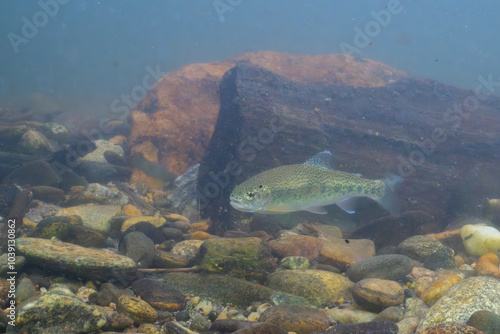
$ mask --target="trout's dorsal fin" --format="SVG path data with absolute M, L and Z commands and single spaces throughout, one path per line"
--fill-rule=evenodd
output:
M 313 156 L 305 162 L 303 163 L 306 165 L 310 165 L 312 166 L 333 169 L 332 159 L 332 155 L 330 151 L 325 150 L 325 151 L 319 153 Z

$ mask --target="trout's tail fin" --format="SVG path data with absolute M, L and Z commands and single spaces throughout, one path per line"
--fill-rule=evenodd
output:
M 400 216 L 400 210 L 401 212 L 400 204 L 400 200 L 396 193 L 398 186 L 402 183 L 403 179 L 400 175 L 389 174 L 386 178 L 382 180 L 385 185 L 385 189 L 384 193 L 380 199 L 378 199 L 378 203 L 392 215 L 398 217 Z

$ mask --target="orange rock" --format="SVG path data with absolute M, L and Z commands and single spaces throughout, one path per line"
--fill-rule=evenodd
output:
M 191 240 L 203 240 L 210 239 L 212 236 L 210 234 L 203 231 L 196 231 L 198 232 L 194 232 L 191 236 Z
M 200 162 L 212 134 L 220 106 L 219 99 L 219 81 L 224 73 L 240 61 L 245 61 L 253 65 L 267 69 L 289 79 L 303 82 L 345 85 L 364 87 L 380 87 L 406 77 L 404 72 L 393 69 L 386 65 L 367 59 L 359 61 L 348 55 L 341 54 L 306 56 L 302 55 L 291 55 L 275 52 L 255 52 L 240 55 L 221 62 L 188 65 L 166 74 L 158 80 L 138 107 L 131 115 L 132 128 L 129 138 L 129 145 L 133 153 L 143 153 L 140 148 L 147 143 L 155 147 L 158 153 L 154 156 L 144 157 L 151 161 L 157 161 L 173 173 L 181 174 L 191 165 Z M 144 178 L 134 174 L 133 182 L 141 182 Z
M 122 207 L 122 211 L 129 217 L 134 217 L 143 215 L 142 214 L 142 212 L 136 207 L 130 204 L 127 204 Z
M 477 274 L 483 276 L 489 276 L 493 277 L 500 278 L 500 271 L 499 267 L 500 261 L 499 257 L 494 253 L 487 253 L 479 258 L 474 268 Z
M 196 223 L 191 224 L 191 228 L 190 228 L 189 232 L 193 233 L 194 232 L 201 231 L 205 232 L 209 230 L 211 226 L 212 223 L 211 223 L 210 219 L 204 219 L 206 220 L 202 220 Z
M 332 238 L 325 241 L 320 252 L 319 262 L 325 264 L 334 266 L 342 270 L 346 270 L 348 266 L 361 260 L 369 258 L 375 255 L 375 246 L 374 242 L 368 239 L 354 239 Z
M 323 241 L 322 239 L 310 236 L 302 235 L 291 235 L 287 236 L 283 236 L 276 240 L 273 240 L 268 243 L 272 251 L 272 253 L 280 259 L 289 256 L 301 256 L 305 257 L 309 259 L 314 259 L 318 257 Z
M 421 295 L 421 299 L 429 306 L 433 305 L 439 298 L 454 285 L 462 280 L 462 278 L 456 274 L 447 275 L 436 279 L 432 283 Z
M 163 216 L 169 221 L 185 221 L 189 223 L 190 223 L 189 219 L 181 215 L 173 213 Z

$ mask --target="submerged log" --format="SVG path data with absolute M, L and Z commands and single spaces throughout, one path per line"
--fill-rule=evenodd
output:
M 232 224 L 235 214 L 229 203 L 229 196 L 235 185 L 260 172 L 281 165 L 301 163 L 320 151 L 330 150 L 334 157 L 335 168 L 344 171 L 363 174 L 366 178 L 383 178 L 386 172 L 399 173 L 405 180 L 398 193 L 403 200 L 403 210 L 422 210 L 435 216 L 437 221 L 443 224 L 458 211 L 473 211 L 489 196 L 498 195 L 500 162 L 500 98 L 485 94 L 488 90 L 483 87 L 481 95 L 430 80 L 404 78 L 380 87 L 358 87 L 342 85 L 308 84 L 287 79 L 267 70 L 240 63 L 225 74 L 220 83 L 221 109 L 206 153 L 201 163 L 198 185 L 202 215 L 210 218 L 224 229 Z

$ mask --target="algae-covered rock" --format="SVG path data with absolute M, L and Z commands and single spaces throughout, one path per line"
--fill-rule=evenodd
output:
M 398 245 L 398 252 L 420 262 L 424 263 L 425 267 L 432 270 L 435 270 L 439 268 L 448 269 L 455 269 L 454 254 L 453 250 L 445 246 L 437 239 L 429 236 L 421 235 L 416 235 L 405 240 Z
M 146 323 L 155 322 L 157 318 L 157 311 L 150 305 L 146 302 L 138 298 L 126 295 L 123 295 L 118 298 L 117 310 L 122 313 L 139 323 Z
M 283 258 L 280 262 L 281 266 L 286 269 L 309 269 L 311 265 L 309 259 L 305 257 L 301 256 L 290 256 Z
M 353 283 L 342 275 L 330 272 L 318 270 L 282 270 L 274 273 L 269 276 L 269 280 L 268 287 L 278 290 L 301 296 L 308 300 L 312 305 L 319 306 L 329 303 L 333 303 L 343 298 L 348 299 L 352 298 L 350 293 Z
M 420 324 L 418 330 L 431 326 L 449 322 L 465 323 L 474 312 L 481 310 L 486 310 L 500 315 L 500 281 L 493 278 L 481 276 L 482 277 L 472 277 L 464 280 L 456 284 L 445 293 L 428 311 L 426 315 Z
M 42 220 L 37 224 L 35 230 L 29 235 L 32 237 L 47 239 L 54 237 L 62 241 L 71 243 L 85 247 L 102 247 L 105 242 L 104 236 L 91 228 L 83 225 L 82 219 L 78 216 L 71 216 L 67 217 L 63 216 L 51 216 Z
M 127 216 L 121 211 L 121 205 L 107 205 L 86 204 L 82 205 L 65 208 L 57 212 L 56 216 L 67 216 L 76 215 L 82 217 L 83 225 L 91 228 L 104 235 L 112 234 L 116 234 L 121 224 Z
M 304 298 L 283 292 L 277 291 L 267 287 L 230 276 L 222 276 L 210 274 L 192 273 L 165 273 L 161 274 L 156 274 L 153 278 L 161 281 L 168 285 L 176 288 L 186 295 L 192 295 L 209 298 L 221 304 L 226 304 L 245 308 L 255 302 L 272 302 L 273 305 L 281 304 L 310 305 L 308 301 Z
M 30 333 L 85 333 L 100 330 L 106 323 L 106 318 L 104 314 L 95 307 L 85 303 L 75 296 L 68 288 L 62 287 L 57 287 L 52 289 L 47 293 L 34 302 L 27 304 L 20 309 L 15 323 L 17 327 Z
M 253 237 L 251 238 L 214 238 L 204 241 L 200 248 L 200 254 L 202 258 L 200 266 L 203 270 L 212 273 L 225 273 L 239 278 L 254 279 L 258 281 L 264 281 L 268 273 L 274 271 L 276 264 L 267 245 L 259 238 Z
M 105 251 L 86 248 L 72 244 L 53 240 L 34 238 L 18 238 L 16 242 L 17 251 L 26 257 L 27 262 L 32 265 L 38 266 L 51 271 L 60 272 L 82 278 L 104 280 L 114 278 L 118 278 L 125 279 L 136 272 L 136 266 L 134 261 L 130 258 Z

